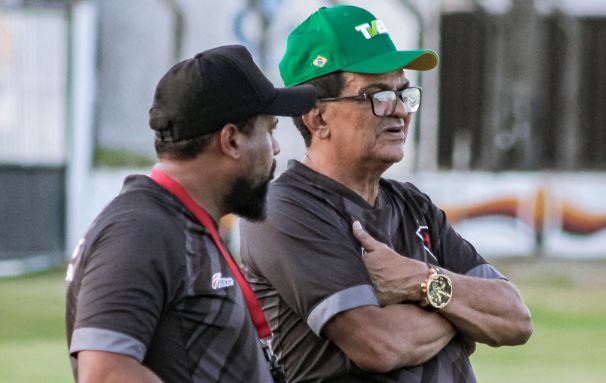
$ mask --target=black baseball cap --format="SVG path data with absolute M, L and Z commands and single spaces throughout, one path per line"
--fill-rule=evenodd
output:
M 218 131 L 227 123 L 241 121 L 259 114 L 265 114 L 281 116 L 299 116 L 308 112 L 316 104 L 317 96 L 315 87 L 309 85 L 286 88 L 275 88 L 254 62 L 250 53 L 243 45 L 230 45 L 214 48 L 198 54 L 193 58 L 177 63 L 162 77 L 157 86 L 152 107 L 149 112 L 150 127 L 156 131 L 156 138 L 162 141 L 171 142 L 204 135 Z

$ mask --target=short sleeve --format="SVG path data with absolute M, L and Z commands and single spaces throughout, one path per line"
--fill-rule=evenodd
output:
M 177 282 L 172 275 L 171 255 L 176 259 L 174 238 L 178 238 L 178 233 L 171 233 L 172 228 L 158 219 L 140 218 L 118 220 L 106 227 L 89 243 L 85 240 L 75 279 L 72 283 L 79 283 L 77 294 L 77 307 L 70 347 L 70 353 L 86 350 L 108 351 L 128 355 L 142 361 L 159 319 L 171 296 L 174 286 Z
M 246 221 L 241 221 L 241 254 L 242 260 L 251 275 L 263 278 L 272 286 L 291 309 L 304 320 L 316 335 L 320 335 L 323 327 L 334 316 L 347 310 L 367 305 L 378 305 L 369 275 L 361 257 L 361 251 L 358 242 L 354 239 L 348 217 L 341 216 L 338 212 L 319 199 L 299 195 L 296 201 L 283 191 L 271 194 L 267 220 L 263 222 L 254 223 Z

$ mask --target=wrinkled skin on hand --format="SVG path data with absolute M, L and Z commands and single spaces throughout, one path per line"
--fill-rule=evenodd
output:
M 363 255 L 363 259 L 375 287 L 375 292 L 380 304 L 383 306 L 396 303 L 407 302 L 417 302 L 423 299 L 421 287 L 421 283 L 428 277 L 428 266 L 422 262 L 402 256 L 386 245 L 372 238 L 359 224 L 353 226 L 353 233 L 364 249 Z

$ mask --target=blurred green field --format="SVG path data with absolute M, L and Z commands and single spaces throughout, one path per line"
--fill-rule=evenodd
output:
M 525 346 L 494 348 L 480 346 L 471 359 L 480 382 L 497 383 L 514 382 L 519 383 L 534 382 L 570 382 L 601 383 L 606 382 L 606 277 L 606 261 L 588 261 L 578 262 L 559 260 L 517 260 L 492 262 L 518 286 L 532 314 L 534 327 L 533 335 Z
M 532 259 L 507 259 L 494 262 L 520 289 L 533 315 L 534 333 L 527 345 L 520 347 L 510 347 L 494 348 L 479 346 L 471 360 L 481 383 L 569 382 L 600 383 L 606 381 L 606 267 L 606 261 L 592 261 L 576 262 L 560 260 Z M 55 270 L 24 277 L 0 279 L 0 382 L 22 383 L 43 382 L 72 382 L 67 353 L 64 325 L 64 270 Z
M 54 270 L 49 272 L 39 273 L 23 277 L 0 279 L 0 382 L 22 383 L 41 382 L 68 382 L 73 381 L 69 364 L 65 334 L 64 315 L 64 270 Z

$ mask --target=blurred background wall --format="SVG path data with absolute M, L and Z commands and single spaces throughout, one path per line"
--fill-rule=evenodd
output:
M 541 255 L 585 258 L 606 256 L 606 150 L 606 46 L 606 2 L 587 0 L 389 0 L 346 2 L 367 8 L 384 22 L 399 49 L 430 48 L 439 52 L 441 60 L 438 70 L 407 75 L 424 89 L 424 100 L 407 143 L 405 160 L 389 169 L 387 177 L 413 181 L 446 211 L 455 228 L 485 255 Z M 94 217 L 119 190 L 125 174 L 147 171 L 154 161 L 153 135 L 146 122 L 156 82 L 175 62 L 221 44 L 243 44 L 252 51 L 256 61 L 275 84 L 282 85 L 278 69 L 289 31 L 319 7 L 345 3 L 340 1 L 251 0 L 80 0 L 0 0 L 0 275 L 21 273 L 63 262 Z M 277 135 L 283 151 L 278 157 L 278 172 L 283 171 L 289 158 L 302 159 L 305 145 L 289 119 L 281 119 Z M 233 248 L 237 250 L 237 230 L 228 224 L 225 229 Z

